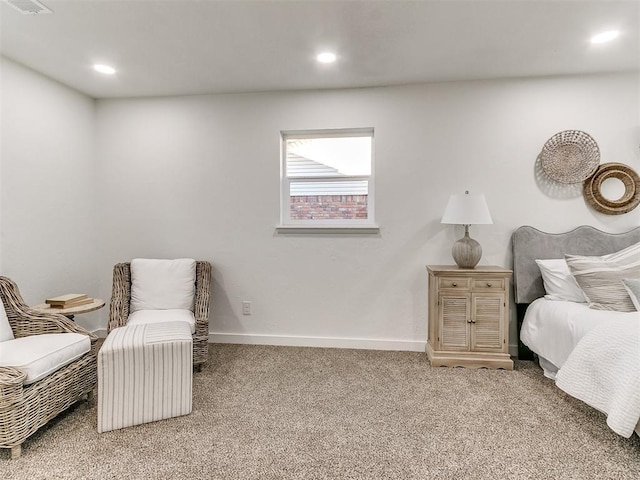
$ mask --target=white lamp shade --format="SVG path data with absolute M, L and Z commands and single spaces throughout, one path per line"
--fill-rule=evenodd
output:
M 474 224 L 492 224 L 493 222 L 485 198 L 483 194 L 452 194 L 449 199 L 441 223 L 448 224 L 473 225 Z

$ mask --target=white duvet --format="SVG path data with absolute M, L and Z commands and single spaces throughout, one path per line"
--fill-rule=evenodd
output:
M 570 395 L 607 414 L 607 423 L 612 430 L 622 436 L 629 438 L 640 421 L 640 315 L 636 313 L 633 318 L 627 318 L 599 325 L 591 329 L 583 336 L 557 373 L 556 385 Z
M 640 407 L 640 400 L 637 396 L 640 385 L 639 371 L 640 353 L 639 339 L 640 331 L 640 313 L 601 311 L 588 308 L 587 304 L 563 301 L 554 301 L 541 298 L 534 301 L 527 310 L 520 334 L 522 342 L 539 356 L 540 365 L 550 379 L 562 378 L 558 386 L 571 395 L 608 415 L 608 424 L 617 433 L 628 437 L 635 426 L 637 432 L 640 436 L 640 423 L 637 412 Z
M 629 319 L 638 319 L 638 313 L 605 311 L 590 309 L 586 303 L 548 300 L 543 298 L 533 301 L 527 309 L 520 334 L 520 340 L 541 358 L 553 364 L 555 368 L 545 371 L 545 375 L 555 379 L 555 370 L 562 367 L 580 340 L 591 330 L 603 324 L 607 325 Z

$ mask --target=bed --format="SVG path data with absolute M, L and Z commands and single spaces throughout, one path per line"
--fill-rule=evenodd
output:
M 577 291 L 567 293 L 570 299 L 549 294 L 545 289 L 541 270 L 561 262 L 568 271 L 563 255 L 602 256 L 621 251 L 637 250 L 633 245 L 640 243 L 640 228 L 621 234 L 609 234 L 589 226 L 583 226 L 563 234 L 549 234 L 528 226 L 517 228 L 512 237 L 514 269 L 514 293 L 517 308 L 520 358 L 531 358 L 535 353 L 545 376 L 554 380 L 559 388 L 608 415 L 607 424 L 618 433 L 628 438 L 634 431 L 640 436 L 640 313 L 636 311 L 610 311 L 591 309 L 576 282 Z M 545 279 L 549 290 L 554 290 L 555 286 L 549 284 L 549 272 L 545 270 Z

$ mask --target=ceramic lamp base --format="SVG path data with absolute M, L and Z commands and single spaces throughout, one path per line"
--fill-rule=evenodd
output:
M 452 255 L 455 262 L 460 268 L 473 269 L 479 262 L 482 256 L 482 248 L 478 242 L 469 236 L 469 230 L 467 225 L 465 225 L 465 233 L 464 237 L 455 242 L 452 249 Z

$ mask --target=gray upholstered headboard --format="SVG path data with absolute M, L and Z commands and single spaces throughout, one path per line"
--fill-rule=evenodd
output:
M 528 304 L 537 298 L 542 297 L 545 293 L 540 272 L 535 260 L 542 259 L 563 258 L 565 253 L 580 255 L 603 255 L 620 250 L 640 241 L 640 226 L 626 233 L 616 234 L 607 233 L 590 226 L 581 226 L 567 233 L 556 234 L 546 233 L 529 226 L 521 226 L 512 235 L 514 283 L 515 300 L 517 304 Z
M 545 294 L 541 274 L 535 260 L 544 259 L 563 258 L 565 253 L 581 255 L 603 255 L 620 250 L 640 241 L 640 227 L 625 233 L 617 234 L 606 233 L 590 226 L 582 226 L 566 233 L 556 234 L 546 233 L 529 226 L 522 226 L 512 234 L 514 292 L 517 312 L 518 338 L 526 309 L 531 302 Z M 524 359 L 534 358 L 532 353 L 519 339 L 518 346 L 519 358 Z

